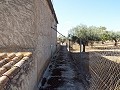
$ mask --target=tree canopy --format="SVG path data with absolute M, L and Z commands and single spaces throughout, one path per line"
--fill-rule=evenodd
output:
M 80 24 L 82 25 L 79 25 L 73 28 L 69 31 L 70 36 L 73 42 L 78 42 L 76 43 L 80 44 L 80 40 L 81 40 L 81 44 L 82 42 L 84 49 L 86 45 L 88 45 L 89 42 L 94 41 L 102 41 L 103 45 L 105 41 L 108 40 L 114 40 L 115 42 L 115 46 L 117 46 L 117 42 L 120 38 L 120 32 L 118 32 L 108 31 L 106 27 L 102 26 L 98 27 L 94 26 L 89 26 L 89 27 L 86 25 Z

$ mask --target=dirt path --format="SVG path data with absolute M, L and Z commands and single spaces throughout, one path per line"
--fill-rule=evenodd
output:
M 53 59 L 55 60 L 52 60 L 47 69 L 45 73 L 44 74 L 43 79 L 41 81 L 39 90 L 85 90 L 84 86 L 82 82 L 82 80 L 78 79 L 77 71 L 74 66 L 71 60 L 72 60 L 66 48 L 66 46 L 62 46 L 59 52 L 55 58 Z

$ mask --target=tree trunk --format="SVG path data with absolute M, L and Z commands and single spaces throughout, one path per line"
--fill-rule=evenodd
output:
M 117 46 L 117 41 L 118 40 L 114 39 L 115 43 L 114 45 Z
M 117 42 L 116 40 L 114 45 L 117 46 Z
M 104 44 L 104 41 L 102 41 L 102 44 Z
M 86 46 L 88 46 L 88 42 L 86 42 Z
M 90 41 L 90 44 L 92 48 L 94 45 L 94 41 Z
M 85 45 L 83 43 L 83 52 L 85 52 Z

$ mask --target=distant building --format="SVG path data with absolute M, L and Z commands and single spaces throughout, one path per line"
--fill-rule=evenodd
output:
M 43 71 L 47 65 L 51 56 L 51 53 L 55 51 L 57 42 L 57 33 L 53 28 L 57 30 L 57 26 L 58 22 L 57 19 L 51 0 L 0 0 L 0 53 L 0 60 L 2 60 L 2 62 L 0 62 L 1 69 L 0 70 L 0 90 L 35 90 L 35 86 L 36 87 L 43 72 Z M 7 65 L 5 64 L 10 63 Z

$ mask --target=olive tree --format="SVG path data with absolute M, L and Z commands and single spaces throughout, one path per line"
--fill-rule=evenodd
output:
M 71 38 L 74 43 L 76 41 L 79 45 L 80 43 L 80 39 L 83 46 L 83 52 L 85 52 L 85 46 L 88 45 L 89 42 L 93 43 L 93 41 L 100 41 L 101 40 L 101 36 L 100 35 L 102 31 L 99 30 L 102 30 L 97 27 L 93 26 L 87 27 L 86 25 L 82 25 L 82 24 L 78 26 L 76 26 L 76 27 L 71 29 L 69 32 L 71 34 L 72 34 Z
M 114 46 L 117 46 L 118 44 L 118 40 L 120 40 L 120 32 L 115 32 L 109 31 L 110 40 L 114 40 L 115 44 L 114 42 Z

